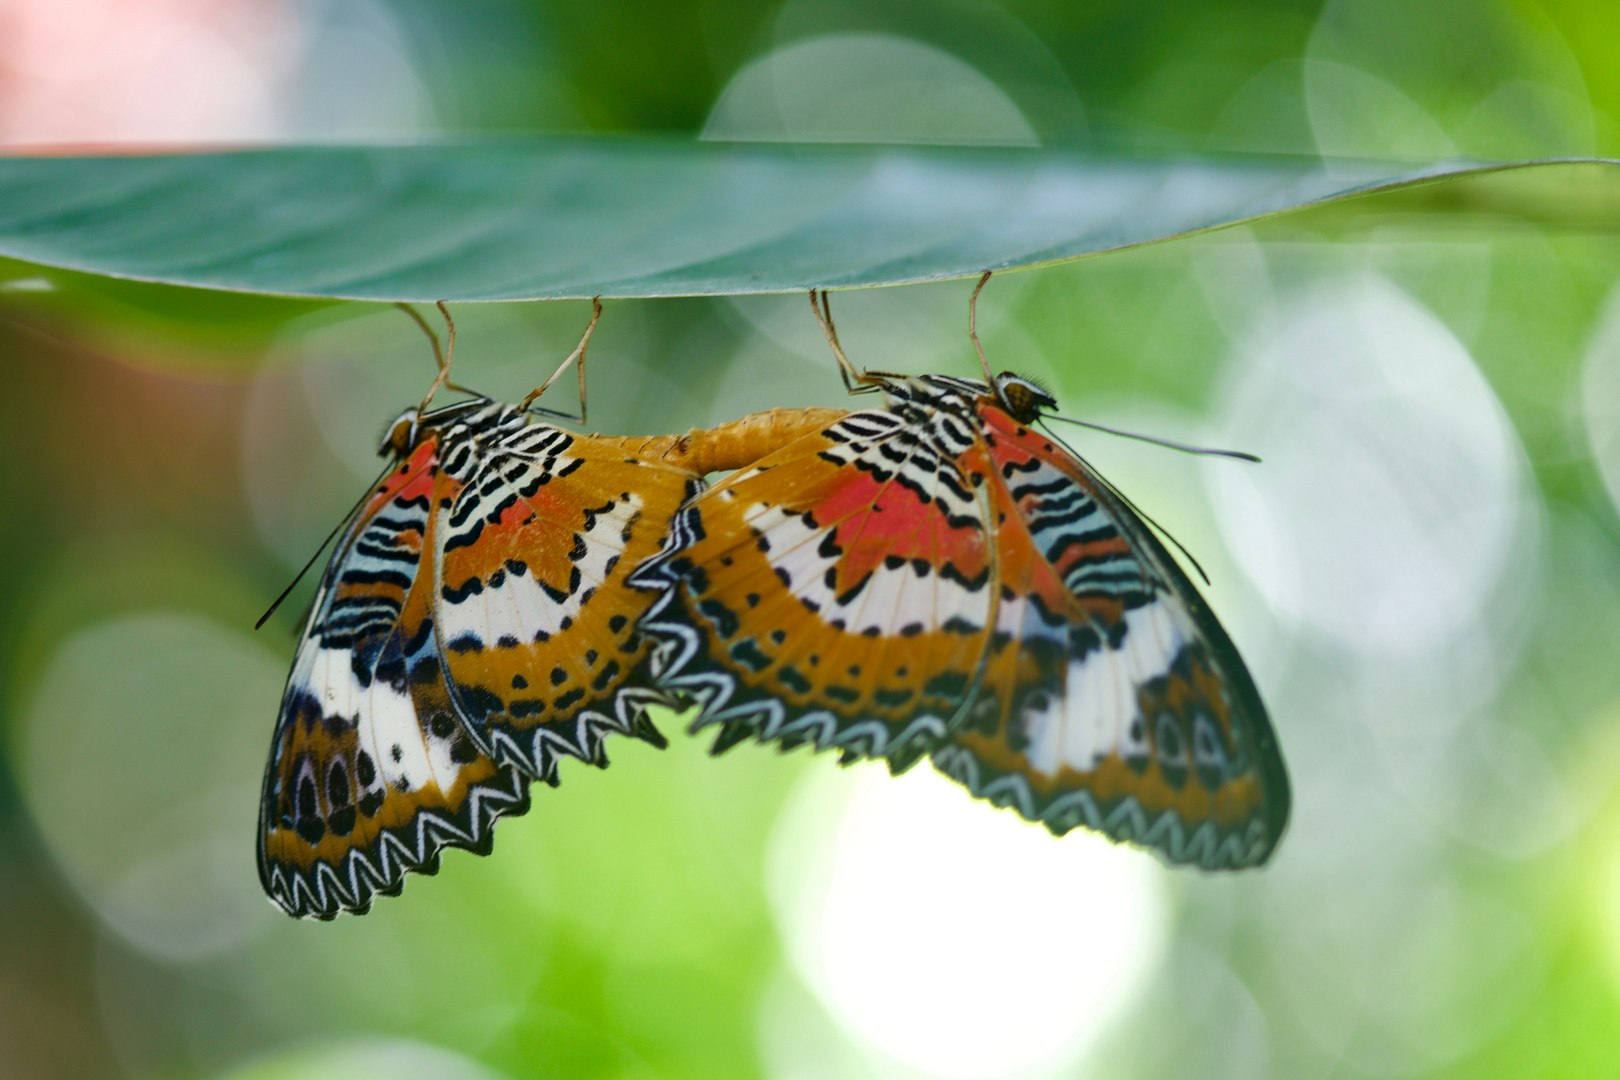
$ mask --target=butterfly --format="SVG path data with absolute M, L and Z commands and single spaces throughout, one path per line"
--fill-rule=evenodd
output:
M 664 746 L 645 709 L 668 698 L 647 684 L 642 669 L 650 645 L 636 629 L 650 596 L 624 584 L 629 570 L 656 550 L 672 514 L 701 487 L 700 474 L 679 464 L 694 440 L 612 438 L 575 434 L 539 420 L 530 404 L 545 386 L 516 406 L 479 396 L 428 412 L 428 401 L 446 381 L 455 338 L 451 322 L 450 351 L 439 355 L 440 372 L 422 405 L 405 411 L 391 426 L 380 450 L 393 462 L 343 525 L 298 645 L 276 725 L 262 791 L 257 860 L 264 889 L 288 914 L 330 919 L 342 911 L 365 912 L 376 895 L 397 895 L 408 872 L 435 873 L 445 847 L 489 853 L 495 821 L 527 811 L 531 779 L 557 784 L 557 762 L 566 756 L 605 767 L 604 738 L 619 733 Z M 597 304 L 583 341 L 556 374 L 583 355 L 602 308 Z
M 694 728 L 718 725 L 714 753 L 745 740 L 840 750 L 845 761 L 883 757 L 897 773 L 925 756 L 972 793 L 1061 834 L 1080 826 L 1152 848 L 1172 863 L 1215 869 L 1259 865 L 1270 856 L 1287 823 L 1290 796 L 1286 771 L 1262 700 L 1235 647 L 1193 584 L 1128 502 L 1073 452 L 1035 427 L 1057 404 L 1036 382 L 1008 372 L 979 379 L 856 372 L 839 347 L 826 299 L 810 298 L 850 390 L 882 393 L 884 408 L 853 412 L 772 452 L 695 497 L 674 517 L 662 551 L 632 574 L 631 584 L 658 593 L 642 624 L 659 642 L 651 661 L 660 685 L 700 706 Z

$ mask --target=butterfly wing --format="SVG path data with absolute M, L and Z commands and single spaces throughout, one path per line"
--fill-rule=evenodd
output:
M 636 572 L 634 583 L 663 591 L 643 625 L 663 642 L 653 662 L 662 684 L 696 700 L 703 708 L 696 725 L 721 724 L 716 752 L 748 736 L 790 747 L 806 742 L 855 756 L 886 756 L 896 769 L 907 765 L 942 737 L 980 671 L 995 603 L 981 491 L 988 462 L 981 451 L 955 459 L 942 455 L 892 411 L 853 412 L 820 432 L 796 440 L 699 496 L 675 518 L 663 553 Z
M 430 603 L 431 573 L 422 572 L 424 550 L 433 550 L 433 524 L 429 510 L 436 470 L 436 446 L 424 443 L 381 484 L 350 523 L 325 572 L 309 622 L 299 645 L 275 730 L 261 801 L 257 859 L 264 889 L 288 914 L 330 919 L 342 911 L 364 913 L 375 895 L 397 895 L 407 872 L 435 873 L 442 849 L 457 846 L 487 855 L 496 819 L 528 809 L 527 782 L 516 769 L 497 764 L 477 750 L 458 721 L 439 670 Z
M 655 552 L 675 511 L 701 486 L 696 474 L 629 455 L 611 440 L 598 440 L 535 422 L 498 435 L 464 483 L 442 473 L 434 502 L 440 544 L 433 602 L 439 652 L 457 708 L 485 753 L 553 783 L 559 754 L 606 766 L 602 740 L 611 733 L 635 735 L 663 747 L 663 738 L 645 717 L 646 706 L 669 700 L 649 685 L 642 669 L 650 647 L 636 626 L 652 597 L 624 583 L 632 567 Z
M 996 641 L 966 727 L 932 755 L 935 765 L 983 798 L 1061 833 L 1080 825 L 1152 847 L 1172 861 L 1216 869 L 1255 865 L 1266 861 L 1285 827 L 1289 808 L 1288 782 L 1278 746 L 1255 685 L 1230 640 L 1190 581 L 1140 519 L 1079 460 L 990 405 L 980 412 L 994 469 L 991 490 L 1002 521 L 997 536 L 1002 592 Z

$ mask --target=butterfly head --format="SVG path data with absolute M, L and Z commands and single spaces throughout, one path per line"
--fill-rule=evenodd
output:
M 1033 423 L 1043 412 L 1056 409 L 1056 400 L 1047 389 L 1032 379 L 1005 371 L 996 376 L 995 393 L 1010 414 L 1018 423 L 1027 425 Z
M 379 456 L 407 457 L 416 444 L 420 418 L 420 410 L 414 406 L 403 411 L 389 426 L 378 452 Z

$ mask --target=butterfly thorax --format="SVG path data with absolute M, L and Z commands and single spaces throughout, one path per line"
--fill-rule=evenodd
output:
M 890 410 L 911 424 L 919 424 L 941 436 L 943 447 L 959 445 L 962 439 L 957 425 L 981 426 L 980 413 L 984 408 L 998 408 L 1023 425 L 1033 424 L 1044 411 L 1054 408 L 1056 403 L 1049 391 L 1032 379 L 1005 371 L 996 378 L 994 389 L 982 380 L 932 374 L 904 378 L 886 377 L 882 381 L 885 403 Z M 935 414 L 946 414 L 952 421 L 941 425 L 935 418 Z M 961 452 L 966 446 L 961 446 L 953 452 Z
M 515 406 L 480 397 L 422 414 L 415 408 L 405 410 L 390 426 L 379 451 L 383 455 L 393 454 L 405 460 L 425 443 L 436 442 L 440 468 L 458 480 L 465 481 L 495 446 L 530 425 L 529 414 Z
M 931 455 L 954 460 L 971 450 L 980 440 L 980 423 L 976 414 L 980 402 L 993 401 L 986 386 L 980 381 L 937 375 L 922 375 L 902 379 L 883 379 L 882 390 L 889 421 L 903 431 L 905 440 L 915 444 L 914 453 L 925 448 L 931 453 L 929 461 L 917 463 L 932 471 L 939 466 Z

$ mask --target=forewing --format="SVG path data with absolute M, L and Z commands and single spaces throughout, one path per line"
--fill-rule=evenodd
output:
M 643 669 L 649 647 L 636 625 L 653 596 L 624 582 L 632 568 L 656 551 L 674 512 L 701 485 L 695 474 L 636 458 L 610 443 L 537 423 L 507 434 L 492 445 L 464 484 L 442 475 L 434 506 L 441 544 L 434 602 L 441 655 L 453 697 L 484 752 L 554 784 L 559 754 L 606 766 L 603 739 L 609 733 L 632 734 L 662 746 L 664 741 L 645 716 L 646 706 L 668 700 L 651 686 Z
M 982 411 L 996 478 L 991 488 L 1003 516 L 997 540 L 1003 589 L 996 641 L 967 727 L 934 753 L 934 764 L 981 796 L 1061 833 L 1080 825 L 1154 848 L 1171 861 L 1215 869 L 1255 865 L 1268 859 L 1286 823 L 1290 801 L 1286 774 L 1264 706 L 1240 656 L 1198 592 L 1146 526 L 1080 461 L 992 406 Z
M 430 606 L 431 573 L 421 572 L 423 551 L 433 547 L 429 502 L 435 480 L 435 447 L 427 442 L 383 482 L 350 524 L 327 567 L 308 626 L 298 647 L 275 731 L 262 794 L 258 850 L 261 881 L 270 897 L 291 915 L 330 919 L 342 911 L 364 913 L 375 895 L 396 895 L 407 872 L 435 873 L 444 847 L 462 847 L 484 855 L 491 849 L 494 820 L 528 809 L 527 781 L 514 768 L 499 766 L 478 751 L 455 717 L 439 669 Z
M 721 724 L 717 750 L 748 736 L 790 747 L 805 742 L 857 756 L 885 756 L 898 769 L 929 750 L 944 733 L 973 683 L 986 647 L 994 601 L 980 487 L 987 464 L 982 454 L 945 459 L 894 413 L 874 411 L 849 414 L 823 431 L 799 439 L 704 493 L 676 517 L 664 553 L 636 573 L 636 583 L 666 591 L 643 625 L 663 642 L 654 663 L 662 684 L 696 700 L 703 708 L 697 725 Z

